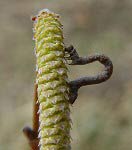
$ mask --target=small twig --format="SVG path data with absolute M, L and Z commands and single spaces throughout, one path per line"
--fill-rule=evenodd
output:
M 31 147 L 31 150 L 39 150 L 39 145 L 38 147 L 39 142 L 38 135 L 39 121 L 38 109 L 39 109 L 38 99 L 37 92 L 37 84 L 35 84 L 34 95 L 33 111 L 33 129 L 32 129 L 29 127 L 28 126 L 24 127 L 23 132 L 27 139 L 28 139 L 30 147 Z
M 39 85 L 35 84 L 34 93 L 34 100 L 33 109 L 34 107 L 33 112 L 33 130 L 37 133 L 38 133 L 39 123 L 39 116 L 38 112 L 39 108 L 38 97 L 37 90 L 38 86 Z
M 36 132 L 35 132 L 29 127 L 24 127 L 23 132 L 26 137 L 28 140 L 29 144 L 31 148 L 31 150 L 39 150 L 38 143 L 39 145 L 39 140 L 38 140 Z
M 70 90 L 70 102 L 72 105 L 75 101 L 78 95 L 78 89 L 83 86 L 97 84 L 101 83 L 107 80 L 111 77 L 113 70 L 113 66 L 112 62 L 109 57 L 106 56 L 101 54 L 96 54 L 92 56 L 84 57 L 79 57 L 79 56 L 76 50 L 76 49 L 75 50 L 73 46 L 71 46 L 65 49 L 65 51 L 67 51 L 70 55 L 70 59 L 71 57 L 72 63 L 69 65 L 83 65 L 91 63 L 95 61 L 99 61 L 100 63 L 104 65 L 105 69 L 100 73 L 94 76 L 82 77 L 69 82 Z

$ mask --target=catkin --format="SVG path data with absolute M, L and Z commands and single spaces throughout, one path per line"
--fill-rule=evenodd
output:
M 38 94 L 39 110 L 39 140 L 39 144 L 40 150 L 71 150 L 70 141 L 70 130 L 71 126 L 70 111 L 68 99 L 69 99 L 68 94 L 69 90 L 67 80 L 68 80 L 66 63 L 64 57 L 64 45 L 63 40 L 62 25 L 59 20 L 59 15 L 58 15 L 47 10 L 42 10 L 36 17 L 34 21 L 34 28 L 33 26 L 35 45 L 35 51 L 37 60 L 36 61 L 36 68 L 37 74 L 36 83 L 39 85 L 37 90 Z

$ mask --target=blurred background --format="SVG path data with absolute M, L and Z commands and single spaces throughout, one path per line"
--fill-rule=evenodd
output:
M 33 92 L 35 77 L 35 65 L 34 44 L 32 40 L 32 22 L 29 17 L 36 15 L 38 11 L 44 8 L 47 8 L 61 15 L 61 20 L 64 26 L 64 30 L 65 42 L 67 46 L 73 44 L 76 48 L 81 56 L 97 53 L 103 53 L 107 55 L 112 59 L 114 66 L 114 73 L 110 80 L 102 84 L 84 87 L 79 90 L 79 96 L 76 102 L 71 109 L 72 113 L 73 126 L 72 133 L 72 150 L 132 150 L 132 16 L 132 0 L 49 0 L 37 1 L 35 0 L 0 0 L 0 150 L 29 150 L 29 148 L 26 140 L 22 133 L 22 128 L 26 125 L 32 125 L 32 110 Z M 81 76 L 97 74 L 103 67 L 98 63 L 88 65 L 79 67 L 80 66 L 69 67 L 69 78 L 73 79 Z

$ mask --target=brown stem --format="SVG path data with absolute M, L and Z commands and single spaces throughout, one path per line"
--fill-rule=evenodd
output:
M 38 87 L 37 84 L 35 84 L 34 89 L 34 94 L 33 109 L 33 128 L 32 130 L 29 126 L 28 128 L 27 126 L 23 128 L 23 132 L 24 134 L 28 140 L 29 144 L 31 148 L 31 150 L 39 150 L 39 145 L 38 147 L 39 143 L 38 135 L 39 121 L 39 113 L 38 115 L 39 106 L 38 102 L 37 87 Z
M 99 61 L 100 63 L 104 65 L 104 70 L 100 73 L 94 76 L 88 76 L 79 78 L 69 82 L 70 91 L 69 96 L 69 101 L 72 105 L 74 103 L 77 98 L 78 94 L 78 89 L 83 86 L 97 84 L 101 83 L 107 80 L 111 77 L 113 70 L 113 66 L 112 62 L 109 57 L 106 56 L 102 54 L 96 54 L 91 56 L 85 57 L 80 57 L 77 52 L 75 48 L 72 45 L 67 48 L 65 48 L 65 51 L 69 53 L 70 57 L 69 55 L 69 60 L 73 60 L 72 61 L 70 65 L 84 65 L 95 62 L 95 61 Z
M 38 100 L 37 89 L 38 85 L 36 84 L 35 83 L 34 90 L 34 97 L 33 110 L 33 131 L 37 133 L 38 133 L 39 123 L 39 113 L 38 115 L 39 105 Z

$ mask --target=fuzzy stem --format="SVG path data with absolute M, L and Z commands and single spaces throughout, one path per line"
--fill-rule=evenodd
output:
M 40 150 L 71 150 L 70 143 L 70 133 L 71 123 L 70 114 L 69 101 L 68 103 L 69 97 L 69 88 L 67 80 L 67 69 L 65 60 L 64 56 L 65 52 L 63 40 L 62 26 L 59 20 L 59 16 L 58 15 L 46 10 L 42 10 L 34 19 L 34 35 L 36 54 L 37 61 L 36 68 L 37 73 L 36 84 L 38 85 L 37 90 L 38 99 L 39 103 L 39 136 L 38 134 L 39 140 L 39 146 Z M 34 130 L 38 129 L 38 124 L 36 125 L 38 118 L 36 115 L 36 109 L 38 108 L 35 104 L 34 117 Z

